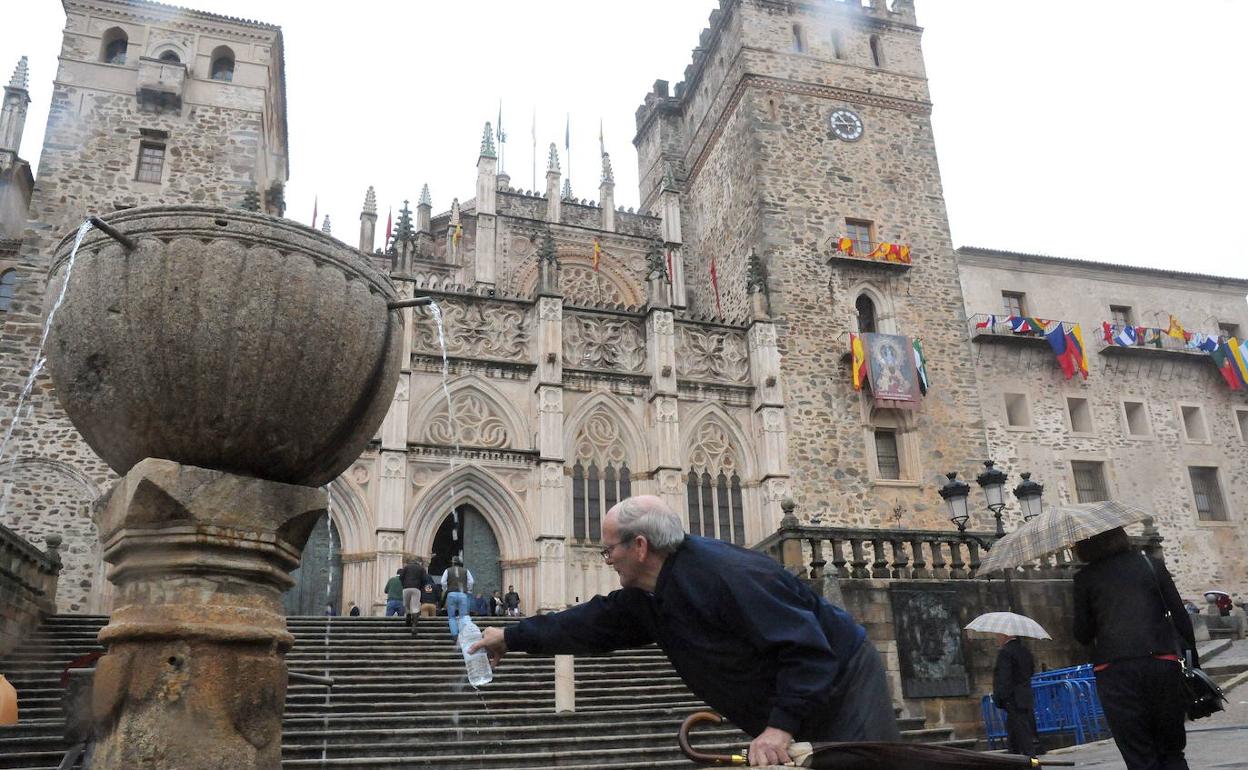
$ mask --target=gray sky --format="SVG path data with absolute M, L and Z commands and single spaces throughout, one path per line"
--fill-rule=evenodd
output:
M 933 100 L 936 138 L 954 243 L 1248 278 L 1248 251 L 1235 223 L 1245 214 L 1248 157 L 1243 145 L 1248 106 L 1242 34 L 1248 27 L 1248 0 L 916 0 Z M 495 121 L 501 98 L 507 139 L 505 163 L 514 187 L 533 187 L 531 124 L 536 110 L 539 186 L 550 141 L 563 148 L 565 115 L 572 114 L 572 184 L 577 197 L 597 199 L 599 119 L 615 169 L 617 205 L 638 205 L 633 113 L 656 77 L 678 82 L 715 0 L 631 0 L 627 4 L 562 0 L 344 3 L 327 0 L 200 0 L 188 4 L 198 9 L 281 24 L 285 33 L 292 165 L 286 216 L 308 223 L 316 197 L 321 215 L 330 214 L 336 236 L 355 244 L 365 188 L 376 186 L 382 230 L 388 208 L 415 199 L 427 181 L 438 212 L 475 193 L 475 165 L 484 121 Z M 7 32 L 0 36 L 0 70 L 6 80 L 20 54 L 30 56 L 32 104 L 22 151 L 30 159 L 39 153 L 64 16 L 57 0 L 32 0 L 4 10 Z

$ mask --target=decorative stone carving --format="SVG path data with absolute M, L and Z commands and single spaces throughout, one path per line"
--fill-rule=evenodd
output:
M 788 478 L 774 478 L 768 480 L 766 487 L 767 499 L 774 502 L 783 500 L 789 495 Z
M 678 329 L 677 362 L 677 373 L 683 377 L 744 382 L 748 376 L 748 354 L 743 337 L 739 333 L 723 330 L 708 330 L 682 324 Z
M 408 399 L 409 385 L 408 375 L 405 374 L 400 376 L 395 392 L 394 401 L 404 401 Z
M 541 467 L 541 485 L 545 487 L 561 487 L 563 483 L 563 467 L 561 463 L 543 463 Z
M 523 310 L 508 303 L 443 299 L 438 302 L 444 318 L 447 354 L 459 357 L 516 360 L 526 359 L 530 325 Z M 413 347 L 418 350 L 441 355 L 441 350 L 436 323 L 431 317 L 418 318 L 413 323 Z
M 681 475 L 680 471 L 667 470 L 660 472 L 660 486 L 662 492 L 671 494 L 678 493 L 682 486 Z
M 463 391 L 452 396 L 454 420 L 450 420 L 446 406 L 442 407 L 429 418 L 426 430 L 426 441 L 434 444 L 491 448 L 502 448 L 510 446 L 506 422 L 494 412 L 486 400 L 480 394 L 470 391 Z
M 770 432 L 775 432 L 783 430 L 783 418 L 781 412 L 776 409 L 765 409 L 762 413 L 764 430 Z
M 555 298 L 541 297 L 538 304 L 540 320 L 561 321 L 563 316 L 562 311 L 562 302 Z
M 358 485 L 362 487 L 366 485 L 370 479 L 370 473 L 368 467 L 358 464 L 351 468 L 349 472 L 351 480 Z
M 736 447 L 726 430 L 715 420 L 706 420 L 698 428 L 694 445 L 690 455 L 690 463 L 692 467 L 702 469 L 720 469 L 729 474 L 738 467 Z
M 539 411 L 549 413 L 561 413 L 563 409 L 562 393 L 560 388 L 554 387 L 544 387 L 539 389 Z
M 560 279 L 560 290 L 566 301 L 572 304 L 586 306 L 599 306 L 605 304 L 618 304 L 631 305 L 636 304 L 636 299 L 620 287 L 613 278 L 600 271 L 593 271 L 592 266 L 576 263 L 565 263 L 562 268 Z
M 645 340 L 639 325 L 631 319 L 623 318 L 580 315 L 568 315 L 563 321 L 563 361 L 565 366 L 577 368 L 589 368 L 640 372 L 645 364 Z
M 659 422 L 676 422 L 678 413 L 676 398 L 667 397 L 656 399 L 656 417 Z
M 394 478 L 400 478 L 403 474 L 403 460 L 399 455 L 391 453 L 385 457 L 383 474 L 387 477 Z
M 749 331 L 751 345 L 756 348 L 773 347 L 776 345 L 776 334 L 774 325 L 770 323 L 759 323 L 753 325 Z
M 400 534 L 387 532 L 377 534 L 378 550 L 384 552 L 398 552 L 402 551 L 402 538 Z
M 616 419 L 604 409 L 596 409 L 582 425 L 577 437 L 575 449 L 576 457 L 584 461 L 595 461 L 602 465 L 610 464 L 618 466 L 628 460 Z
M 657 312 L 652 314 L 652 328 L 656 334 L 672 334 L 674 326 L 673 315 L 669 312 Z

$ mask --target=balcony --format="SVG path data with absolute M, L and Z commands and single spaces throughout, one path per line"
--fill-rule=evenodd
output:
M 1045 329 L 1052 329 L 1052 325 L 1060 323 L 1064 329 L 1069 330 L 1074 326 L 1074 322 L 1039 318 L 1031 316 L 1010 316 L 979 313 L 968 317 L 968 330 L 971 341 L 978 343 L 991 343 L 1024 345 L 1049 347 L 1049 344 L 1044 335 Z
M 137 97 L 143 106 L 148 108 L 177 110 L 181 107 L 187 75 L 185 63 L 166 61 L 148 57 L 141 57 L 139 61 L 137 87 Z
M 855 240 L 844 237 L 832 237 L 827 243 L 829 250 L 828 264 L 833 265 L 878 268 L 891 271 L 902 272 L 909 270 L 912 265 L 910 245 L 892 242 L 874 242 Z
M 1219 339 L 1218 334 L 1191 333 L 1189 338 L 1183 339 L 1170 336 L 1165 329 L 1154 327 L 1126 327 L 1116 324 L 1104 324 L 1097 331 L 1097 353 L 1113 356 L 1147 356 L 1185 359 L 1208 356 L 1209 351 L 1198 346 L 1205 340 L 1212 340 L 1216 343 Z

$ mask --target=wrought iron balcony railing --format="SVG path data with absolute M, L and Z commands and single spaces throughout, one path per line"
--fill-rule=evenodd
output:
M 839 262 L 844 264 L 869 265 L 900 271 L 908 270 L 912 264 L 911 246 L 896 242 L 877 242 L 858 240 L 842 236 L 830 238 L 828 242 L 829 254 L 829 262 Z
M 1096 348 L 1098 352 L 1110 355 L 1139 353 L 1146 354 L 1165 353 L 1183 355 L 1205 356 L 1210 352 L 1207 346 L 1211 343 L 1216 346 L 1221 339 L 1218 334 L 1190 333 L 1172 336 L 1164 329 L 1157 327 L 1143 327 L 1104 323 L 1097 331 L 1097 339 Z
M 1074 322 L 1061 320 L 1040 318 L 1032 316 L 1017 316 L 979 313 L 968 317 L 968 330 L 971 340 L 975 342 L 995 342 L 1048 345 L 1045 333 L 1054 329 L 1056 324 L 1061 324 L 1064 331 L 1069 331 L 1075 326 Z

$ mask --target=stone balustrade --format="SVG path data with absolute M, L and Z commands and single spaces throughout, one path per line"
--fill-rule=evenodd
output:
M 62 541 L 59 535 L 47 535 L 47 553 L 43 552 L 6 527 L 0 524 L 0 657 L 10 652 L 24 636 L 33 631 L 40 621 L 41 615 L 55 612 L 57 582 L 61 567 L 59 548 Z

